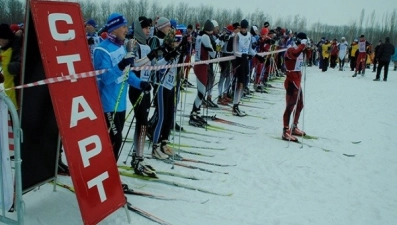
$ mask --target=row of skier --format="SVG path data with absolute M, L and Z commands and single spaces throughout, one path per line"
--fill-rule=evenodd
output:
M 95 70 L 108 69 L 105 73 L 98 76 L 98 85 L 102 104 L 116 160 L 119 158 L 124 124 L 127 116 L 127 95 L 133 107 L 135 123 L 134 144 L 134 151 L 131 163 L 135 173 L 145 176 L 156 176 L 155 169 L 144 161 L 143 154 L 145 139 L 148 133 L 153 143 L 152 148 L 152 156 L 159 159 L 167 159 L 176 154 L 168 143 L 170 132 L 175 120 L 175 107 L 179 100 L 181 83 L 189 84 L 186 78 L 189 73 L 189 67 L 174 67 L 158 70 L 141 70 L 131 71 L 129 67 L 173 65 L 186 61 L 194 52 L 196 62 L 204 61 L 222 56 L 233 55 L 237 59 L 220 62 L 221 76 L 218 88 L 218 102 L 226 104 L 226 100 L 232 103 L 232 114 L 241 117 L 247 115 L 238 107 L 250 80 L 250 71 L 255 68 L 254 82 L 257 87 L 266 84 L 267 79 L 265 75 L 282 68 L 287 76 L 285 87 L 287 91 L 287 105 L 284 115 L 283 139 L 293 141 L 297 139 L 293 136 L 305 134 L 296 127 L 303 104 L 301 96 L 300 82 L 301 76 L 300 71 L 303 60 L 303 55 L 307 42 L 307 36 L 302 33 L 300 37 L 290 39 L 289 49 L 286 54 L 273 54 L 266 57 L 259 52 L 275 50 L 275 39 L 281 31 L 269 30 L 269 23 L 265 22 L 260 32 L 257 26 L 250 26 L 247 20 L 228 25 L 219 33 L 219 26 L 215 20 L 207 20 L 202 29 L 195 34 L 182 35 L 166 17 L 158 17 L 153 30 L 150 19 L 143 16 L 134 21 L 134 39 L 126 39 L 128 32 L 127 21 L 124 16 L 114 12 L 109 16 L 105 26 L 106 38 L 100 36 L 95 32 L 96 24 L 94 20 L 88 20 L 85 24 L 87 32 L 87 39 L 91 52 L 92 60 Z M 216 105 L 212 100 L 212 89 L 214 85 L 215 77 L 213 65 L 205 64 L 197 64 L 192 67 L 197 78 L 197 95 L 194 101 L 190 115 L 189 124 L 195 126 L 204 126 L 206 122 L 199 114 L 204 99 L 207 105 Z M 296 106 L 294 122 L 290 130 L 289 119 Z M 153 103 L 156 108 L 151 119 L 148 119 L 150 107 Z M 296 39 L 302 42 L 299 46 L 295 45 Z M 226 96 L 230 89 L 233 95 Z M 150 91 L 153 91 L 153 99 L 151 99 Z

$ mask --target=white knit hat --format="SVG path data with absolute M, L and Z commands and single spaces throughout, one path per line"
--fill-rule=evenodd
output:
M 212 24 L 213 22 L 214 27 L 219 27 L 218 22 L 215 20 L 211 20 Z

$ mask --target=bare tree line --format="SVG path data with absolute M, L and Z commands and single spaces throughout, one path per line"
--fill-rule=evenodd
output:
M 278 26 L 297 31 L 305 31 L 312 40 L 317 41 L 322 37 L 330 39 L 339 39 L 343 36 L 348 40 L 352 40 L 362 34 L 365 34 L 367 40 L 374 43 L 389 36 L 393 42 L 397 43 L 397 8 L 378 17 L 374 10 L 368 15 L 364 9 L 362 9 L 359 19 L 351 21 L 346 21 L 346 25 L 335 26 L 317 22 L 309 26 L 307 19 L 299 14 L 278 18 L 273 18 L 263 10 L 256 9 L 254 12 L 244 13 L 239 7 L 234 10 L 222 9 L 216 9 L 210 5 L 190 6 L 185 2 L 178 4 L 168 4 L 163 6 L 159 1 L 139 0 L 125 0 L 115 3 L 108 1 L 99 2 L 94 0 L 78 0 L 85 19 L 91 18 L 95 19 L 100 26 L 103 26 L 108 16 L 113 12 L 118 12 L 126 16 L 127 20 L 132 24 L 132 21 L 142 15 L 149 17 L 154 19 L 158 15 L 176 19 L 179 23 L 195 25 L 197 23 L 203 24 L 208 19 L 216 19 L 221 27 L 225 26 L 234 22 L 238 22 L 245 18 L 249 20 L 252 25 L 257 25 L 260 29 L 265 21 L 270 22 L 272 29 Z M 5 6 L 0 8 L 0 23 L 18 23 L 23 22 L 25 10 L 25 1 L 19 0 L 0 0 L 0 5 Z

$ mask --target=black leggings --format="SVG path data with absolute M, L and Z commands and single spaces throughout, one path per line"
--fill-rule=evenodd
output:
M 111 141 L 115 158 L 117 163 L 118 158 L 119 156 L 119 152 L 122 142 L 122 132 L 125 120 L 125 116 L 126 112 L 124 111 L 120 111 L 122 112 L 115 112 L 117 113 L 109 112 L 105 113 L 105 118 L 107 126 L 109 130 L 109 134 Z

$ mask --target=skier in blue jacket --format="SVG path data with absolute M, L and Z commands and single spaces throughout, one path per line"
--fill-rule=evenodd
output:
M 109 133 L 112 144 L 115 157 L 117 162 L 122 141 L 122 130 L 125 122 L 126 106 L 126 99 L 128 84 L 138 89 L 149 91 L 151 88 L 150 83 L 140 80 L 132 71 L 128 71 L 130 66 L 134 62 L 133 58 L 128 55 L 124 43 L 125 37 L 128 32 L 127 21 L 125 17 L 117 13 L 113 13 L 108 18 L 106 26 L 108 34 L 108 38 L 99 44 L 97 48 L 94 51 L 94 66 L 95 70 L 107 69 L 107 71 L 97 77 L 98 81 L 98 86 L 106 122 L 109 129 Z

